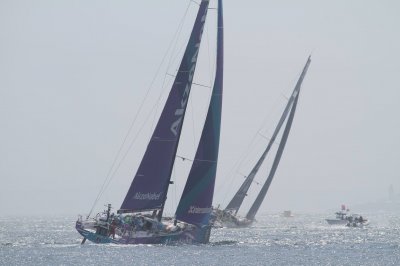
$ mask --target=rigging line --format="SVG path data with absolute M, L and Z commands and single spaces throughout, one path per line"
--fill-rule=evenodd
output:
M 176 53 L 172 59 L 172 53 L 171 56 L 170 65 L 175 65 L 175 63 L 178 59 L 179 61 L 179 54 L 180 56 L 183 52 L 183 51 L 186 47 L 186 43 L 183 43 L 179 49 L 177 49 Z M 175 68 L 174 72 L 177 73 L 179 69 L 176 69 Z M 177 67 L 179 68 L 179 66 Z
M 274 102 L 273 105 L 273 106 L 270 111 L 264 119 L 262 123 L 262 125 L 259 131 L 259 132 L 266 128 L 270 129 L 271 128 L 271 124 L 274 123 L 273 119 L 272 118 L 276 113 L 278 111 L 278 107 L 280 104 L 281 98 L 279 97 L 277 97 Z M 287 102 L 288 101 L 285 101 L 285 105 Z
M 255 180 L 252 180 L 252 183 L 256 183 L 254 184 L 259 185 L 261 184 Z
M 174 51 L 178 50 L 176 48 L 178 43 L 179 37 L 181 34 L 183 27 L 183 26 L 185 23 L 186 14 L 188 13 L 191 3 L 191 1 L 189 1 L 185 11 L 185 15 L 181 21 L 180 21 L 177 32 L 175 35 L 176 39 L 175 37 L 173 43 L 173 48 L 171 49 L 171 53 L 169 58 L 166 70 L 161 88 L 161 94 L 165 92 L 164 90 L 165 90 L 167 75 L 169 76 L 173 76 L 174 78 L 177 76 L 170 75 L 168 72 L 168 71 L 171 66 L 173 62 L 172 59 L 174 52 Z M 159 106 L 161 102 L 161 98 L 159 97 L 157 104 Z M 152 127 L 154 130 L 154 123 L 153 121 L 153 127 Z M 156 112 L 155 116 L 157 114 L 157 110 Z
M 201 84 L 193 82 L 192 81 L 192 85 L 200 86 L 201 87 L 205 87 L 210 89 L 213 87 L 206 85 Z
M 192 86 L 193 85 L 209 88 L 213 88 L 211 86 L 198 83 L 194 82 L 192 82 Z M 176 77 L 177 76 L 169 73 L 167 73 L 165 74 L 172 77 Z
M 217 46 L 218 40 L 218 12 L 216 12 L 216 20 L 217 26 L 216 37 L 217 41 L 215 43 L 214 51 L 214 55 L 215 56 L 211 57 L 215 59 L 211 61 L 212 78 L 210 82 L 211 86 L 213 85 L 213 80 L 215 80 L 216 72 L 217 57 L 218 51 L 217 52 L 218 48 Z M 218 10 L 218 8 L 215 8 L 215 10 Z M 223 49 L 224 51 L 224 48 Z
M 167 73 L 164 74 L 163 82 L 162 82 L 160 94 L 155 105 L 156 105 L 156 109 L 154 113 L 153 124 L 152 122 L 151 132 L 154 131 L 156 125 L 156 121 L 158 110 L 159 107 L 161 103 L 161 99 L 163 98 L 163 93 L 165 93 L 165 87 L 167 83 L 166 84 L 167 77 Z
M 121 159 L 119 161 L 117 165 L 113 170 L 114 170 L 109 177 L 105 180 L 106 182 L 101 192 L 100 194 L 99 192 L 99 197 L 96 202 L 97 205 L 97 202 L 101 197 L 104 193 L 105 191 L 108 187 L 122 163 L 126 157 L 138 136 L 140 134 L 144 127 L 145 123 L 146 123 L 153 112 L 155 108 L 155 106 L 154 105 L 152 112 L 150 112 L 142 125 L 137 133 L 137 134 L 133 140 L 130 144 L 128 148 L 125 152 Z
M 117 167 L 116 167 L 109 180 L 105 188 L 107 188 L 108 187 L 119 168 L 131 149 L 138 138 L 138 137 L 144 128 L 150 117 L 157 108 L 158 104 L 155 104 L 152 109 L 148 114 L 146 118 L 142 124 L 139 130 L 135 136 L 132 140 L 128 148 L 123 156 L 119 162 Z M 159 103 L 162 97 L 162 93 L 161 92 L 157 101 Z
M 173 44 L 170 55 L 169 59 L 164 76 L 161 88 L 160 96 L 157 101 L 157 108 L 155 114 L 154 120 L 153 121 L 152 130 L 154 130 L 155 126 L 155 122 L 158 109 L 159 106 L 161 102 L 161 97 L 164 92 L 166 84 L 167 75 L 175 78 L 177 76 L 169 74 L 168 71 L 172 64 L 172 59 L 174 52 L 174 51 L 178 50 L 176 49 L 179 38 L 181 35 L 182 30 L 185 22 L 185 19 L 191 4 L 190 0 L 185 11 L 185 15 L 181 20 L 179 24 L 178 29 L 175 35 L 174 34 Z
M 262 149 L 265 148 L 261 146 L 265 144 L 263 141 L 264 141 L 264 138 L 260 137 L 262 138 L 257 138 L 257 139 L 251 152 L 252 153 L 249 152 L 248 154 L 242 162 L 239 169 L 237 170 L 239 170 L 244 167 L 247 170 L 245 171 L 250 171 L 255 163 L 256 162 L 258 157 L 262 154 Z
M 177 36 L 174 40 L 174 44 L 173 45 L 174 49 L 171 52 L 167 66 L 167 73 L 171 65 L 171 64 L 175 61 L 171 59 L 177 57 L 180 53 L 181 49 L 176 50 L 177 44 L 178 44 L 179 36 L 181 36 L 181 34 L 184 24 L 184 23 L 186 21 L 182 20 L 181 21 L 178 28 L 178 32 L 179 32 Z M 188 5 L 185 12 L 185 17 L 188 12 L 191 5 L 192 1 L 189 1 Z M 174 52 L 176 51 L 176 56 L 174 56 Z
M 271 138 L 262 134 L 263 133 L 259 132 L 257 133 L 262 137 L 267 140 L 271 140 Z M 275 141 L 273 143 L 277 145 L 279 145 L 281 144 Z
M 246 178 L 249 177 L 240 172 L 238 172 L 236 173 L 243 176 L 242 177 Z M 253 183 L 258 184 L 256 185 L 260 185 L 261 184 L 257 181 L 253 179 L 252 182 Z
M 237 160 L 226 176 L 225 174 L 224 180 L 230 176 L 232 176 L 234 172 L 237 172 L 242 166 L 245 160 L 248 159 L 249 154 L 254 151 L 255 145 L 256 147 L 255 143 L 257 139 L 258 132 L 262 130 L 270 119 L 270 118 L 275 112 L 278 106 L 278 102 L 280 101 L 280 98 L 276 98 L 270 112 L 268 112 L 260 126 L 258 130 L 253 136 L 251 141 L 241 156 L 239 156 Z M 233 185 L 235 178 L 230 178 L 231 182 L 230 180 L 227 190 L 230 191 Z M 230 193 L 225 193 L 224 196 L 222 204 L 223 202 L 224 205 L 227 195 Z M 227 184 L 224 183 L 220 184 L 219 189 Z M 260 141 L 258 138 L 258 142 Z
M 254 149 L 255 143 L 257 140 L 259 143 L 260 139 L 257 139 L 257 132 L 253 137 L 250 143 L 247 147 L 245 151 L 238 159 L 234 165 L 225 177 L 224 179 L 225 179 L 230 176 L 234 176 L 234 173 L 239 171 L 239 170 L 242 166 L 245 159 L 247 159 L 248 156 L 250 152 Z M 236 180 L 238 179 L 231 177 L 230 180 L 229 184 L 226 189 L 228 191 L 230 191 L 233 185 L 235 179 Z M 226 198 L 229 193 L 224 193 L 224 195 L 222 203 L 225 204 L 226 200 Z M 226 185 L 226 183 L 222 184 L 220 185 Z
M 172 52 L 171 54 L 170 61 L 170 66 L 172 63 L 173 65 L 175 61 L 178 60 L 178 57 L 186 47 L 187 43 L 185 42 L 184 41 L 181 45 L 181 47 L 177 50 L 176 51 L 175 56 Z M 193 3 L 192 2 L 197 4 L 200 5 L 200 4 L 195 1 L 191 0 L 190 1 L 189 3 Z M 176 72 L 179 70 L 177 69 L 176 68 L 174 72 Z M 177 38 L 176 42 L 177 44 L 178 40 Z
M 290 99 L 290 97 L 287 97 L 285 94 L 281 93 L 281 96 L 287 100 L 288 102 Z
M 174 35 L 173 39 L 172 39 L 165 55 L 164 56 L 156 75 L 157 76 L 161 67 L 161 66 L 164 62 L 168 54 L 168 53 L 171 49 L 172 45 L 173 42 L 174 44 L 174 39 L 176 40 L 180 34 L 182 27 L 183 24 L 187 15 L 189 7 L 190 7 L 190 2 L 187 7 L 184 15 L 179 25 L 178 29 Z M 101 198 L 101 196 L 110 183 L 112 178 L 113 178 L 123 161 L 132 147 L 138 136 L 141 132 L 143 129 L 146 122 L 144 122 L 131 143 L 128 149 L 122 158 L 117 167 L 113 173 L 109 178 L 110 178 L 107 183 L 100 195 Z M 146 121 L 147 121 L 154 110 L 158 108 L 162 95 L 163 91 L 161 91 L 158 99 L 157 102 L 153 108 L 147 116 Z M 164 87 L 165 83 L 165 79 L 166 77 L 164 74 L 164 79 L 162 87 Z M 175 40 L 175 44 L 173 47 L 176 47 L 176 42 Z
M 210 49 L 209 32 L 209 23 L 206 23 L 206 30 L 207 28 L 206 33 L 207 43 L 208 59 L 209 74 L 210 80 L 210 87 L 212 84 L 212 80 L 213 76 L 211 70 L 212 72 L 211 65 Z
M 270 116 L 271 117 L 276 115 L 278 111 L 278 101 L 283 98 L 284 98 L 284 106 L 286 106 L 291 96 L 287 97 L 286 94 L 287 94 L 291 95 L 292 93 L 293 88 L 290 88 L 288 93 L 282 93 L 280 94 L 281 98 L 279 98 L 275 101 L 274 108 L 273 108 L 271 113 Z M 270 134 L 271 136 L 271 130 L 275 128 L 271 124 L 275 122 L 271 119 L 270 121 L 265 121 L 264 125 L 263 126 L 259 131 L 262 137 L 266 137 L 262 135 L 261 132 L 263 132 L 266 134 Z
M 179 54 L 179 50 L 176 49 L 178 43 L 179 37 L 181 34 L 183 28 L 184 22 L 184 20 L 181 20 L 181 21 L 178 28 L 178 34 L 175 36 L 177 36 L 174 41 L 173 47 L 171 50 L 170 58 L 169 59 L 164 76 L 163 81 L 161 88 L 161 94 L 160 96 L 165 92 L 164 90 L 165 90 L 167 76 L 170 76 L 176 78 L 176 75 L 169 74 L 168 72 L 170 68 L 173 63 L 173 60 L 172 60 L 174 53 L 174 51 L 178 51 L 177 52 L 176 58 L 180 53 Z M 159 97 L 158 101 L 157 102 L 157 109 L 158 109 L 159 106 L 161 102 L 161 98 L 163 97 Z M 190 7 L 191 1 L 189 1 L 189 3 L 187 7 L 185 12 L 187 13 Z M 155 123 L 155 119 L 154 117 L 154 119 L 152 128 L 154 131 L 155 126 L 154 121 Z M 156 116 L 157 112 L 157 111 L 156 109 L 155 118 Z
M 185 49 L 186 45 L 185 41 L 179 49 L 176 49 L 176 48 L 178 44 L 179 38 L 176 38 L 175 41 L 174 46 L 174 50 L 171 52 L 169 60 L 167 67 L 167 72 L 168 72 L 170 67 L 176 60 L 179 55 L 182 54 L 182 50 Z M 187 7 L 186 12 L 186 13 L 188 12 L 192 2 L 192 0 L 190 0 Z M 180 23 L 180 27 L 179 31 L 181 32 L 183 28 L 184 22 L 183 20 L 181 24 Z M 179 70 L 175 70 L 176 73 Z M 194 2 L 194 3 L 198 4 L 195 2 Z M 181 36 L 181 34 L 178 35 Z M 175 51 L 175 55 L 174 53 Z
M 150 128 L 150 135 L 151 133 L 152 131 L 153 133 L 155 126 L 156 128 L 156 124 L 157 114 L 159 106 L 159 102 L 157 101 L 153 118 L 152 120 L 152 124 Z
M 133 146 L 133 145 L 136 141 L 138 136 L 144 128 L 147 121 L 155 109 L 155 107 L 154 106 L 152 112 L 148 115 L 141 127 L 134 139 L 132 140 L 128 148 L 119 162 L 108 181 L 104 190 L 109 186 L 115 175 L 118 170 Z
M 183 156 L 176 155 L 176 157 L 182 159 L 183 161 L 187 160 L 188 161 L 195 162 L 193 161 L 207 162 L 216 163 L 217 161 L 210 160 L 198 159 L 190 159 L 186 157 L 181 157 Z
M 263 128 L 268 127 L 268 129 L 271 125 L 266 126 L 266 124 L 270 124 L 274 121 L 270 121 L 270 119 L 274 113 L 275 113 L 278 107 L 278 104 L 281 98 L 276 98 L 270 112 L 266 115 L 259 129 L 255 134 L 252 139 L 252 140 L 245 151 L 245 152 L 237 161 L 228 173 L 230 175 L 232 175 L 235 170 L 238 171 L 242 166 L 247 157 L 249 156 L 250 152 L 254 151 L 254 144 L 258 134 L 260 134 L 260 132 Z M 231 178 L 231 182 L 229 183 L 228 190 L 231 190 L 233 184 L 234 178 Z M 223 198 L 223 202 L 224 204 L 228 193 L 225 193 L 224 200 Z M 224 177 L 226 178 L 229 176 L 227 175 Z M 226 184 L 222 184 L 220 186 L 224 185 Z
M 177 203 L 176 193 L 177 195 L 176 190 L 176 185 L 177 187 L 176 183 L 177 179 L 176 181 L 176 174 L 175 165 L 173 168 L 172 175 L 173 179 L 172 181 L 174 182 L 175 186 L 173 186 L 173 194 L 174 194 L 172 198 L 173 198 L 172 201 L 172 209 L 176 209 L 177 206 L 176 201 Z
M 130 134 L 143 107 L 148 97 L 162 66 L 163 65 L 168 54 L 172 47 L 174 41 L 180 33 L 182 29 L 182 26 L 186 18 L 191 3 L 190 1 L 181 20 L 177 30 L 174 35 L 157 69 L 156 73 L 153 78 L 148 88 L 144 98 L 135 116 L 133 121 L 130 126 L 126 135 L 117 153 L 102 185 L 100 190 L 90 211 L 87 217 L 89 217 L 93 211 L 93 210 L 101 196 L 106 188 L 105 185 L 110 177 L 113 168 L 114 168 L 118 158 L 119 157 L 126 142 L 128 137 Z
M 194 109 L 193 102 L 192 98 L 194 97 L 189 97 L 189 102 L 190 102 L 192 122 L 193 138 L 193 147 L 195 151 L 196 149 L 196 138 L 195 134 L 196 134 L 195 130 L 194 113 Z
M 243 154 L 237 159 L 234 165 L 225 177 L 233 175 L 233 171 L 234 172 L 238 171 L 238 168 L 241 168 L 239 167 L 247 156 L 250 151 L 250 150 L 254 144 L 254 143 L 256 140 L 257 134 L 255 134 L 252 139 L 250 143 L 247 147 L 247 148 Z M 230 188 L 233 182 L 233 178 L 231 178 Z
M 163 94 L 163 92 L 161 92 L 158 98 L 157 102 L 153 107 L 152 109 L 148 114 L 142 125 L 137 133 L 131 142 L 123 157 L 122 158 L 119 163 L 108 182 L 106 186 L 106 188 L 108 187 L 119 168 L 133 146 L 133 145 L 136 141 L 138 137 L 144 128 L 147 122 L 152 114 L 158 107 L 162 98 Z
M 208 86 L 196 83 L 191 83 L 198 86 L 205 87 L 209 88 L 207 100 L 205 107 L 204 105 L 204 110 L 201 114 L 205 114 L 203 121 L 203 126 L 205 123 L 207 118 L 209 106 L 209 104 L 211 101 L 213 94 L 213 88 L 212 88 L 214 76 L 216 74 L 210 69 L 211 67 L 211 62 L 214 62 L 214 65 L 216 60 L 211 60 L 210 58 L 209 31 L 209 23 L 206 23 L 206 36 L 207 40 L 208 58 L 208 62 L 210 81 L 210 86 Z

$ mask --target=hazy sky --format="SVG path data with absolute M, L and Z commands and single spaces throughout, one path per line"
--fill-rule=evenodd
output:
M 259 130 L 269 137 L 285 104 L 284 95 L 289 95 L 308 56 L 312 52 L 313 61 L 303 85 L 295 119 L 282 160 L 261 211 L 325 211 L 346 202 L 350 206 L 387 197 L 390 183 L 400 193 L 399 159 L 400 155 L 399 83 L 400 65 L 400 3 L 396 1 L 294 1 L 229 1 L 224 2 L 225 30 L 225 80 L 220 156 L 214 203 L 226 205 L 243 179 L 238 173 L 246 174 L 268 142 L 260 136 L 254 137 Z M 88 212 L 112 163 L 147 90 L 189 4 L 189 0 L 148 1 L 61 0 L 0 0 L 0 215 L 45 214 L 75 214 Z M 198 7 L 192 2 L 173 53 L 164 63 L 128 141 L 128 145 L 143 122 L 147 122 L 98 205 L 98 209 L 110 202 L 119 208 L 139 163 L 159 111 L 150 113 L 161 93 L 161 107 L 173 80 L 164 73 L 174 74 Z M 193 157 L 204 119 L 210 89 L 198 86 L 193 88 L 178 156 Z M 216 11 L 210 10 L 195 82 L 209 85 L 214 69 Z M 191 164 L 178 160 L 172 177 L 176 182 L 169 195 L 167 212 L 173 212 Z M 254 140 L 250 155 L 238 169 L 232 169 Z M 263 183 L 268 171 L 263 168 L 256 180 Z M 248 198 L 242 212 L 246 211 L 252 199 Z M 255 186 L 249 197 L 253 196 L 261 186 Z M 212 0 L 210 6 L 217 4 Z

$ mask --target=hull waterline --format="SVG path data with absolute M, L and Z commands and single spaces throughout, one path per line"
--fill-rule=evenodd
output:
M 333 219 L 326 219 L 327 223 L 330 225 L 345 225 L 349 222 L 347 220 Z

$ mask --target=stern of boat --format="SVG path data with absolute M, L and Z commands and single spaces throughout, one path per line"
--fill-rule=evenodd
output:
M 206 225 L 208 226 L 204 226 L 199 230 L 198 237 L 199 243 L 204 244 L 210 243 L 209 242 L 211 231 L 212 225 Z

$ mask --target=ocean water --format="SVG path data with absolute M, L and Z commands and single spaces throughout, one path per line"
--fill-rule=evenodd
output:
M 386 214 L 365 214 L 370 221 L 370 225 L 364 228 L 348 228 L 341 226 L 329 226 L 324 220 L 329 214 L 295 214 L 295 217 L 287 218 L 271 214 L 258 217 L 258 221 L 252 228 L 244 229 L 233 229 L 225 228 L 212 230 L 211 244 L 203 245 L 138 245 L 134 246 L 104 245 L 99 245 L 88 242 L 84 245 L 80 245 L 81 237 L 74 229 L 75 217 L 42 218 L 22 217 L 0 218 L 0 265 L 186 265 L 400 265 L 400 215 Z

